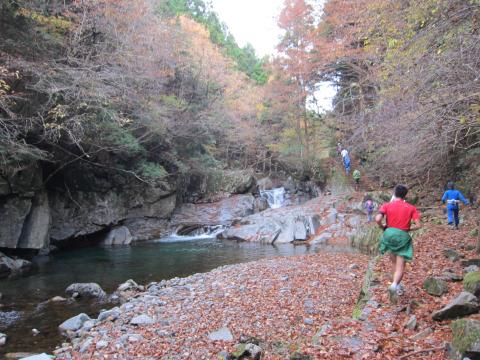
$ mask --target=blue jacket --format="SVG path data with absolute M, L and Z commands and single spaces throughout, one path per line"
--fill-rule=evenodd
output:
M 350 166 L 350 159 L 348 155 L 347 155 L 343 158 L 344 166 L 346 167 Z
M 453 189 L 454 190 L 449 190 L 445 191 L 444 196 L 443 194 L 442 201 L 443 203 L 447 202 L 447 208 L 450 209 L 457 209 L 459 201 L 461 201 L 466 205 L 470 204 L 469 203 L 469 202 L 459 190 Z

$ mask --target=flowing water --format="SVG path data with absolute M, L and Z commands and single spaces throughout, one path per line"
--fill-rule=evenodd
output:
M 294 246 L 288 243 L 276 246 L 253 243 L 239 243 L 234 241 L 218 240 L 214 238 L 217 229 L 213 228 L 195 236 L 180 236 L 176 235 L 156 241 L 127 246 L 106 248 L 100 247 L 93 247 L 67 251 L 36 259 L 34 272 L 28 276 L 0 281 L 0 291 L 3 295 L 0 310 L 0 332 L 6 333 L 8 337 L 7 345 L 0 348 L 0 357 L 7 352 L 25 351 L 30 352 L 52 351 L 63 340 L 57 329 L 59 324 L 68 318 L 84 311 L 95 318 L 101 308 L 108 308 L 113 305 L 76 301 L 65 303 L 48 303 L 45 301 L 57 295 L 65 296 L 65 288 L 70 284 L 76 282 L 97 282 L 110 294 L 118 285 L 128 279 L 132 279 L 141 284 L 176 277 L 183 277 L 196 273 L 205 272 L 222 265 L 240 263 L 275 256 L 286 256 L 326 250 L 335 251 L 352 251 L 345 248 L 334 248 L 327 246 Z M 33 337 L 32 328 L 38 329 L 40 334 Z
M 285 189 L 282 187 L 278 188 L 275 188 L 267 190 L 260 190 L 260 195 L 266 198 L 270 208 L 275 209 L 284 206 L 285 200 Z

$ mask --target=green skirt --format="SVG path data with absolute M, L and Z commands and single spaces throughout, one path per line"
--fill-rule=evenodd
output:
M 405 231 L 395 228 L 387 228 L 384 232 L 380 240 L 380 245 L 379 250 L 381 254 L 385 254 L 386 252 L 390 252 L 396 255 L 404 257 L 407 260 L 412 260 L 413 256 L 413 248 L 412 239 L 409 233 Z

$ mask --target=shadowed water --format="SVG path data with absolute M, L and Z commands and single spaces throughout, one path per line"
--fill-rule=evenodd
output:
M 275 256 L 287 256 L 327 250 L 332 251 L 352 251 L 348 248 L 324 246 L 294 246 L 288 243 L 276 246 L 253 243 L 244 243 L 206 238 L 199 240 L 177 236 L 154 242 L 142 243 L 130 246 L 106 248 L 94 247 L 68 251 L 36 259 L 34 273 L 28 276 L 0 281 L 0 291 L 3 295 L 3 306 L 0 310 L 0 331 L 8 335 L 7 345 L 0 348 L 0 358 L 2 353 L 19 351 L 38 352 L 43 351 L 50 352 L 63 341 L 57 330 L 58 325 L 69 317 L 85 312 L 91 316 L 96 316 L 101 308 L 108 308 L 112 305 L 77 301 L 66 303 L 43 303 L 56 295 L 65 296 L 65 288 L 70 284 L 76 282 L 96 282 L 109 293 L 115 290 L 119 284 L 130 278 L 141 284 L 176 277 L 184 277 L 195 273 L 206 272 L 221 265 L 240 263 Z M 30 331 L 35 327 L 41 333 L 34 337 Z

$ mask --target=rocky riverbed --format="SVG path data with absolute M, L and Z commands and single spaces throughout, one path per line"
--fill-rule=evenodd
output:
M 221 351 L 234 352 L 237 344 L 242 340 L 256 343 L 261 349 L 264 359 L 285 357 L 311 343 L 321 327 L 333 319 L 350 316 L 358 296 L 368 258 L 362 255 L 343 253 L 323 253 L 295 257 L 267 259 L 244 264 L 221 267 L 205 274 L 198 274 L 185 278 L 149 284 L 145 291 L 135 293 L 130 300 L 111 312 L 111 316 L 101 315 L 98 320 L 91 321 L 85 317 L 76 320 L 82 323 L 77 327 L 80 331 L 70 332 L 71 342 L 55 351 L 57 359 L 125 358 L 163 359 L 212 359 Z

